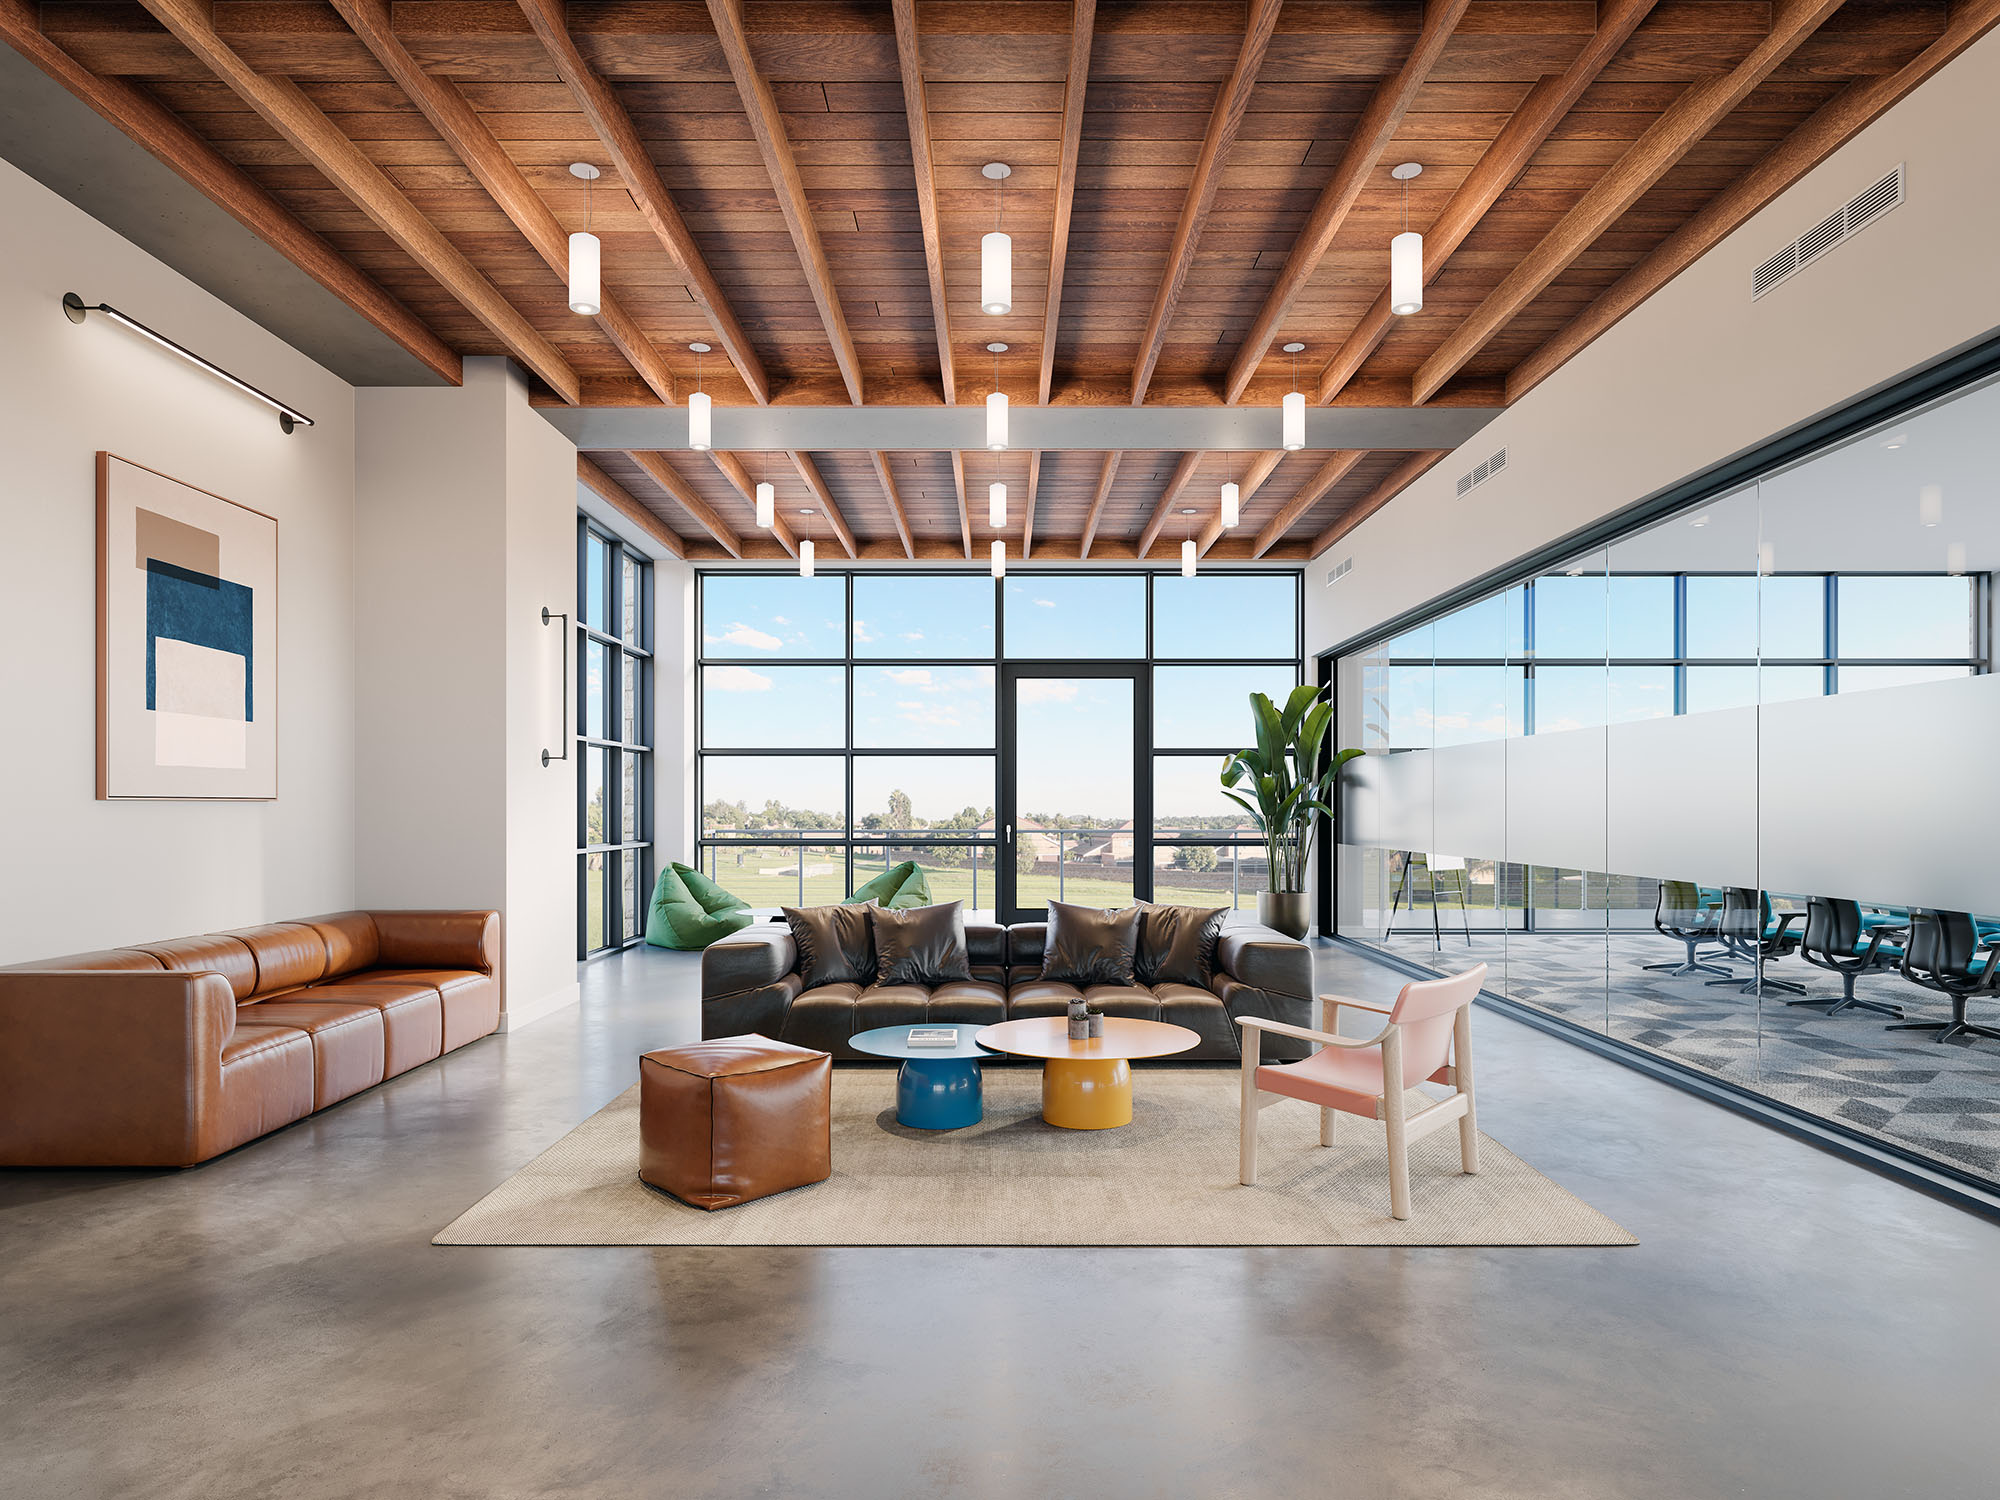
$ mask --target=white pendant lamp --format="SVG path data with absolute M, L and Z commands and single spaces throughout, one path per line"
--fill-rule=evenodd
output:
M 1188 520 L 1189 535 L 1184 539 L 1181 548 L 1181 576 L 1192 579 L 1197 573 L 1197 553 L 1196 544 L 1192 536 L 1193 517 L 1198 513 L 1194 507 L 1183 507 L 1182 513 Z
M 1006 524 L 1007 487 L 1004 482 L 995 482 L 989 485 L 989 525 L 996 529 L 1003 528 Z
M 1941 524 L 1943 505 L 1943 493 L 1941 485 L 1931 484 L 1920 487 L 1919 495 L 1920 524 L 1926 528 L 1933 528 Z
M 983 312 L 990 315 L 1005 315 L 1012 311 L 1011 238 L 1000 229 L 1002 206 L 1002 183 L 1012 172 L 1006 163 L 992 162 L 982 168 L 983 175 L 996 183 L 996 227 L 981 240 L 981 303 Z
M 1240 486 L 1234 481 L 1224 483 L 1221 487 L 1220 520 L 1223 530 L 1232 529 L 1239 524 L 1240 514 Z
M 690 350 L 696 355 L 697 391 L 688 396 L 688 445 L 691 450 L 705 452 L 711 449 L 711 400 L 700 388 L 700 357 L 711 349 L 709 344 L 698 342 L 690 345 Z
M 755 488 L 755 524 L 762 529 L 771 529 L 774 523 L 775 507 L 775 488 L 769 481 L 760 481 Z
M 988 343 L 987 350 L 994 355 L 994 388 L 986 398 L 986 446 L 989 451 L 1004 451 L 1009 443 L 1008 398 L 999 388 L 999 373 L 998 356 L 1010 347 L 1005 343 Z
M 570 164 L 569 173 L 586 183 L 585 230 L 568 235 L 568 307 L 574 314 L 595 316 L 601 308 L 601 245 L 598 237 L 589 231 L 590 215 L 590 183 L 600 176 L 600 170 L 590 163 L 578 162 Z
M 810 578 L 814 576 L 815 544 L 809 536 L 801 536 L 798 546 L 798 577 L 803 578 Z M 801 532 L 805 527 L 809 518 L 816 513 L 812 508 L 802 508 L 799 512 L 801 519 Z
M 1282 446 L 1285 451 L 1299 451 L 1305 447 L 1305 396 L 1298 389 L 1297 354 L 1304 350 L 1305 344 L 1293 341 L 1283 346 L 1284 351 L 1294 356 L 1294 389 L 1283 397 L 1282 408 L 1283 419 Z
M 991 576 L 997 580 L 1006 577 L 1006 555 L 1005 542 L 997 537 L 991 544 Z
M 1403 184 L 1403 230 L 1390 241 L 1391 259 L 1390 307 L 1393 315 L 1406 316 L 1419 312 L 1423 305 L 1423 236 L 1408 229 L 1408 183 L 1424 170 L 1419 163 L 1407 162 L 1393 168 L 1391 175 Z

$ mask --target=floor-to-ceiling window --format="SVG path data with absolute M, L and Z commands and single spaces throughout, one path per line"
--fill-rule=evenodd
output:
M 1986 747 L 2000 736 L 2000 677 L 1991 672 L 1994 571 L 2000 564 L 2000 503 L 1990 481 L 2000 384 L 1962 391 L 1518 578 L 1498 577 L 1485 596 L 1340 656 L 1334 672 L 1343 739 L 1368 749 L 1346 788 L 1334 883 L 1338 932 L 1435 969 L 1487 962 L 1491 989 L 1561 1020 L 1981 1180 L 2000 1180 L 2000 897 L 1982 800 Z
M 624 946 L 642 937 L 651 880 L 652 611 L 650 562 L 626 548 L 618 539 L 586 520 L 579 523 L 579 604 L 576 631 L 576 753 L 578 760 L 579 953 L 584 956 Z
M 1253 828 L 1220 791 L 1221 758 L 1250 739 L 1249 692 L 1283 695 L 1300 679 L 1299 575 L 1292 571 L 1219 572 L 1194 578 L 1148 573 L 1011 572 L 1004 581 L 966 572 L 761 573 L 713 570 L 700 578 L 699 793 L 701 867 L 757 907 L 836 901 L 893 863 L 917 861 L 936 896 L 982 910 L 1035 911 L 1051 899 L 1110 906 L 1141 898 L 1249 906 L 1268 872 Z

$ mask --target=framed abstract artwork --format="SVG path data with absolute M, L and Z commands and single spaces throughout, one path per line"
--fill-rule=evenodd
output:
M 98 713 L 97 794 L 100 799 L 270 800 L 277 796 L 277 524 L 275 519 L 102 451 L 98 455 Z

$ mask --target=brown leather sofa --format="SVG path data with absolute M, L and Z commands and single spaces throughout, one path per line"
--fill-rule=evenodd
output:
M 357 911 L 0 968 L 0 1166 L 186 1166 L 208 1159 L 495 1031 L 500 1011 L 498 913 L 474 911 Z
M 1047 924 L 965 924 L 972 979 L 933 987 L 842 984 L 805 989 L 791 932 L 783 923 L 766 923 L 731 934 L 704 950 L 702 964 L 702 1022 L 704 1039 L 755 1033 L 851 1059 L 863 1056 L 847 1044 L 852 1035 L 877 1027 L 933 1021 L 988 1025 L 1011 1019 L 1062 1014 L 1078 993 L 1109 1015 L 1161 1021 L 1193 1029 L 1202 1041 L 1176 1059 L 1240 1059 L 1238 1015 L 1312 1026 L 1313 972 L 1311 949 L 1273 929 L 1252 923 L 1225 926 L 1218 944 L 1215 975 L 1208 988 L 1184 984 L 1095 986 L 1087 990 L 1041 978 Z M 1304 1058 L 1311 1047 L 1286 1036 L 1264 1034 L 1264 1061 Z

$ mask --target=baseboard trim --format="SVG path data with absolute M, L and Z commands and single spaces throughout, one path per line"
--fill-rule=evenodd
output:
M 2000 1194 L 1980 1181 L 1767 1097 L 1715 1078 L 1612 1037 L 1593 1032 L 1492 991 L 1481 990 L 1479 1004 L 1489 1009 L 1718 1105 L 1969 1212 L 2000 1221 Z M 1440 978 L 1440 971 L 1337 934 L 1321 940 L 1414 979 Z
M 497 1030 L 502 1033 L 518 1031 L 559 1011 L 578 1004 L 580 997 L 580 985 L 574 981 L 532 1001 L 523 1003 L 511 1000 L 501 1014 Z

